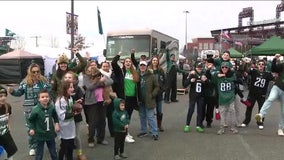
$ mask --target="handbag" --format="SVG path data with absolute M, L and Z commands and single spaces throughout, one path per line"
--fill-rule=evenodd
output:
M 215 111 L 215 118 L 216 120 L 220 120 L 221 116 L 220 118 L 220 112 L 218 108 L 216 108 Z

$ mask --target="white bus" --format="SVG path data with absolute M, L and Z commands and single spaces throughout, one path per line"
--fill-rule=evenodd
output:
M 118 52 L 122 52 L 121 56 L 121 60 L 127 57 L 130 57 L 131 49 L 135 48 L 135 58 L 139 60 L 141 55 L 146 55 L 147 59 L 151 57 L 155 49 L 165 49 L 163 50 L 169 49 L 170 53 L 170 54 L 175 53 L 177 60 L 179 56 L 178 50 L 179 51 L 178 39 L 174 38 L 170 36 L 160 32 L 153 29 L 142 29 L 140 30 L 126 30 L 114 31 L 108 32 L 107 37 L 107 43 L 106 50 L 104 54 L 107 60 L 111 60 L 116 56 Z M 164 65 L 166 58 L 164 55 L 160 58 L 160 64 Z

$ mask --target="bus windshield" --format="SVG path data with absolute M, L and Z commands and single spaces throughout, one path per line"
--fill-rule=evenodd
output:
M 107 50 L 106 59 L 110 59 L 114 58 L 117 54 L 117 53 L 121 51 L 122 53 L 120 58 L 123 59 L 127 57 L 130 57 L 131 49 L 135 48 L 134 49 L 136 50 L 135 55 L 136 58 L 140 58 L 141 55 L 146 55 L 148 58 L 150 55 L 150 35 L 126 35 L 124 36 L 109 36 L 107 39 Z

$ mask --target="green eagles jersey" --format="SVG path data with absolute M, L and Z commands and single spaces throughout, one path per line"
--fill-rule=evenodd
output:
M 217 77 L 218 73 L 215 74 L 217 89 L 219 97 L 218 102 L 219 100 L 219 105 L 227 105 L 231 103 L 235 100 L 235 83 L 234 83 L 236 79 L 235 73 L 230 77 Z

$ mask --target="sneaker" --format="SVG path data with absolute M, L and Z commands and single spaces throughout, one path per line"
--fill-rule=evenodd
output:
M 225 133 L 225 132 L 224 128 L 222 128 L 218 130 L 217 133 L 219 135 L 221 135 Z
M 247 127 L 247 125 L 243 123 L 242 122 L 241 127 L 245 128 L 243 127 Z
M 263 125 L 259 125 L 258 127 L 260 130 L 264 129 L 264 126 Z
M 35 156 L 36 152 L 35 154 L 35 149 L 30 149 L 29 154 L 31 156 Z
M 278 136 L 284 136 L 283 130 L 282 129 L 278 129 Z
M 128 133 L 127 136 L 132 139 L 133 139 L 133 136 Z
M 262 116 L 259 112 L 259 114 L 257 114 L 256 113 L 255 118 L 258 123 L 262 123 Z
M 119 156 L 122 158 L 128 158 L 128 157 L 125 153 L 121 153 Z
M 243 100 L 239 100 L 248 107 L 251 107 L 251 102 L 248 100 L 243 101 L 245 100 Z
M 140 133 L 136 136 L 140 138 L 147 136 L 149 134 L 145 132 L 146 133 Z
M 109 144 L 108 141 L 104 140 L 103 141 L 99 141 L 97 142 L 98 144 L 107 145 Z
M 115 155 L 114 158 L 114 160 L 120 160 L 121 158 L 119 155 Z
M 238 132 L 239 131 L 235 128 L 231 128 L 230 130 L 233 134 L 237 134 Z
M 125 138 L 125 142 L 130 143 L 134 143 L 135 141 L 135 140 L 127 136 Z
M 187 132 L 185 133 L 190 132 L 190 126 L 188 125 L 187 124 L 184 128 L 184 132 Z
M 158 135 L 153 135 L 153 138 L 155 141 L 158 140 Z
M 93 148 L 94 148 L 95 144 L 93 142 L 89 142 L 91 143 L 88 143 L 88 147 Z
M 170 102 L 180 102 L 177 100 L 173 100 Z
M 196 129 L 197 132 L 202 133 L 204 132 L 204 129 L 201 127 L 197 126 Z

